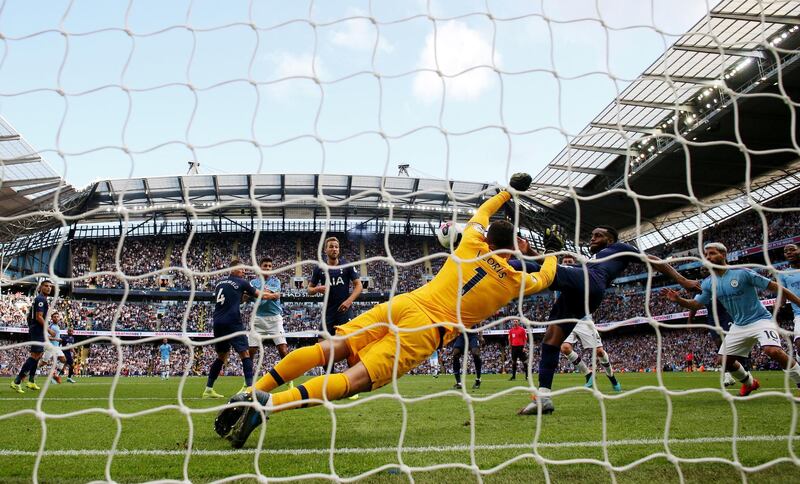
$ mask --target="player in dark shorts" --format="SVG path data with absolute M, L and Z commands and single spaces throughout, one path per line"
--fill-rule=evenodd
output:
M 481 384 L 481 378 L 482 362 L 480 350 L 481 341 L 479 335 L 473 332 L 469 332 L 465 334 L 463 333 L 454 339 L 452 346 L 453 372 L 456 382 L 454 386 L 455 389 L 462 389 L 462 384 L 461 380 L 462 376 L 462 356 L 465 352 L 465 339 L 468 340 L 468 350 L 473 359 L 476 375 L 476 379 L 472 389 L 479 389 Z
M 599 226 L 592 231 L 589 248 L 594 257 L 585 263 L 585 268 L 581 265 L 558 265 L 555 280 L 549 289 L 560 293 L 549 315 L 548 321 L 566 321 L 548 325 L 541 346 L 539 370 L 539 396 L 518 413 L 528 415 L 538 413 L 540 405 L 542 413 L 549 414 L 555 410 L 550 395 L 554 375 L 557 369 L 561 345 L 574 328 L 578 320 L 593 313 L 600 305 L 611 282 L 622 274 L 630 263 L 642 263 L 641 256 L 647 257 L 655 270 L 673 279 L 686 289 L 695 288 L 699 284 L 684 277 L 668 264 L 654 256 L 641 254 L 638 249 L 628 244 L 618 242 L 618 234 L 615 228 L 607 226 Z M 539 264 L 526 262 L 526 272 L 535 272 L 539 270 Z M 509 263 L 520 271 L 522 262 L 515 260 Z M 588 275 L 588 287 L 584 282 Z M 588 315 L 586 311 L 586 302 L 588 302 Z
M 11 384 L 11 389 L 19 393 L 25 393 L 22 387 L 22 381 L 28 378 L 25 386 L 30 389 L 37 390 L 41 389 L 34 381 L 37 368 L 44 351 L 45 330 L 54 335 L 47 323 L 49 304 L 47 298 L 51 293 L 53 285 L 49 279 L 45 279 L 40 283 L 37 294 L 27 314 L 27 320 L 29 332 L 29 341 L 33 343 L 29 347 L 30 355 L 23 364 L 17 376 Z
M 66 368 L 68 373 L 67 383 L 77 383 L 73 378 L 74 374 L 74 364 L 73 351 L 71 347 L 69 347 L 75 344 L 73 327 L 72 329 L 71 325 L 68 329 L 67 334 L 62 336 L 62 341 L 61 345 L 66 361 L 65 365 L 61 368 L 60 372 L 63 376 L 63 369 Z
M 328 292 L 327 301 L 324 305 L 324 321 L 323 330 L 327 331 L 331 336 L 335 335 L 335 328 L 350 321 L 353 316 L 351 305 L 359 296 L 362 290 L 362 285 L 358 273 L 354 267 L 339 267 L 348 263 L 340 257 L 340 245 L 337 237 L 328 237 L 324 243 L 324 248 L 327 258 L 328 271 L 318 267 L 314 268 L 308 288 L 308 294 L 324 294 Z M 349 293 L 351 281 L 353 285 L 353 292 Z M 326 271 L 328 283 L 329 289 L 326 288 Z
M 232 259 L 231 264 L 232 269 L 229 276 L 217 282 L 214 288 L 213 295 L 215 305 L 213 315 L 213 332 L 214 338 L 226 338 L 214 344 L 217 357 L 210 367 L 208 376 L 207 385 L 201 398 L 223 398 L 224 396 L 214 391 L 213 386 L 227 360 L 231 347 L 238 353 L 241 359 L 245 382 L 243 389 L 253 385 L 254 367 L 249 351 L 249 346 L 246 329 L 242 322 L 240 310 L 243 294 L 247 294 L 254 299 L 260 297 L 261 293 L 252 286 L 249 281 L 244 279 L 244 271 L 236 266 L 242 265 L 238 259 Z M 225 337 L 236 334 L 231 337 Z

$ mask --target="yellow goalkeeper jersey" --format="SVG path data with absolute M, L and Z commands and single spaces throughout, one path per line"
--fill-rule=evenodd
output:
M 554 281 L 557 263 L 555 255 L 546 257 L 538 273 L 525 273 L 517 271 L 509 265 L 505 258 L 492 254 L 484 235 L 491 216 L 512 197 L 509 192 L 503 191 L 482 204 L 465 229 L 457 250 L 449 258 L 433 280 L 409 294 L 413 301 L 435 322 L 459 322 L 468 327 L 474 326 L 494 314 L 501 308 L 520 295 L 520 286 L 524 287 L 522 294 L 529 295 L 545 290 Z M 457 335 L 456 328 L 449 328 L 444 343 L 448 343 Z

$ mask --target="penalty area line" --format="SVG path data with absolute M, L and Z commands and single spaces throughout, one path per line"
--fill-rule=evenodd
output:
M 256 453 L 259 449 L 225 450 L 212 450 L 196 449 L 190 450 L 134 449 L 119 449 L 114 452 L 115 456 L 184 456 L 188 453 L 199 456 L 221 456 Z M 626 439 L 608 441 L 604 443 L 600 441 L 584 441 L 539 443 L 537 448 L 562 448 L 620 446 L 660 445 L 664 443 L 664 439 Z M 46 450 L 41 454 L 46 457 L 83 456 L 106 456 L 110 454 L 110 450 L 90 449 L 73 449 L 71 450 Z M 316 449 L 263 449 L 258 453 L 266 455 L 328 455 L 332 450 L 328 448 L 318 448 Z M 468 445 L 403 447 L 402 452 L 416 453 L 468 451 L 472 448 Z M 699 438 L 669 439 L 669 445 L 688 444 L 730 443 L 735 440 L 731 437 L 701 437 Z M 377 447 L 373 448 L 334 448 L 336 454 L 366 454 L 397 453 L 397 447 Z M 488 445 L 475 445 L 473 449 L 482 451 L 509 450 L 526 450 L 534 448 L 529 444 L 492 444 Z M 760 442 L 787 441 L 790 437 L 786 435 L 762 435 L 758 436 L 743 436 L 735 438 L 736 442 Z M 11 456 L 36 456 L 39 452 L 8 449 L 0 449 L 0 457 Z

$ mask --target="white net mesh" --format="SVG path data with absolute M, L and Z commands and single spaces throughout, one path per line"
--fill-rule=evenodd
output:
M 624 240 L 673 254 L 676 268 L 697 278 L 704 240 L 728 243 L 732 263 L 739 259 L 773 277 L 793 271 L 771 251 L 798 240 L 797 195 L 786 194 L 797 188 L 796 87 L 791 76 L 797 57 L 798 3 L 786 1 L 516 2 L 201 2 L 70 2 L 57 6 L 7 1 L 0 6 L 0 87 L 2 196 L 4 282 L 0 371 L 14 376 L 27 357 L 25 315 L 33 300 L 15 285 L 47 275 L 58 283 L 51 302 L 80 340 L 70 347 L 84 374 L 113 377 L 81 380 L 74 388 L 57 387 L 44 375 L 39 393 L 0 397 L 0 420 L 9 435 L 0 438 L 0 473 L 11 479 L 133 481 L 156 480 L 446 480 L 616 479 L 786 478 L 797 472 L 797 398 L 790 373 L 763 373 L 760 393 L 739 399 L 714 378 L 670 372 L 693 364 L 684 353 L 703 353 L 702 367 L 718 367 L 706 324 L 684 323 L 688 313 L 664 301 L 653 265 L 623 274 L 594 316 L 613 364 L 632 382 L 620 395 L 558 374 L 553 396 L 560 409 L 554 416 L 513 417 L 537 390 L 535 377 L 551 302 L 546 297 L 516 298 L 485 323 L 484 371 L 502 373 L 512 361 L 504 340 L 513 319 L 525 325 L 528 382 L 514 385 L 489 376 L 480 394 L 469 389 L 466 375 L 475 369 L 467 350 L 463 364 L 464 389 L 453 390 L 409 375 L 355 401 L 322 401 L 322 409 L 281 412 L 251 437 L 245 450 L 233 450 L 213 433 L 211 420 L 220 407 L 199 401 L 213 353 L 210 291 L 236 256 L 254 272 L 261 256 L 270 255 L 289 301 L 284 311 L 292 350 L 314 340 L 327 316 L 305 290 L 314 266 L 325 267 L 324 238 L 347 231 L 342 255 L 380 296 L 361 297 L 353 306 L 356 314 L 423 284 L 439 270 L 447 257 L 431 235 L 441 219 L 463 222 L 516 171 L 538 173 L 530 190 L 517 198 L 514 222 L 539 247 L 542 227 L 557 222 L 571 230 L 567 249 L 578 252 L 598 220 L 617 220 Z M 256 379 L 279 360 L 267 339 L 259 345 Z M 229 393 L 240 385 L 240 362 L 234 354 L 224 367 Z M 600 380 L 605 370 L 586 340 L 578 340 L 585 361 Z M 167 369 L 180 377 L 177 386 L 132 376 L 155 375 Z M 793 356 L 790 325 L 782 324 L 780 344 Z M 173 353 L 163 362 L 155 349 L 166 335 Z M 753 368 L 780 369 L 755 352 Z M 198 173 L 176 178 L 186 159 Z M 402 165 L 418 178 L 390 177 Z M 759 294 L 767 307 L 778 307 L 774 294 Z M 49 371 L 60 366 L 48 343 Z M 774 123 L 774 137 L 764 137 L 762 123 Z M 435 366 L 427 361 L 411 373 L 426 374 Z M 454 357 L 442 350 L 444 370 Z M 750 258 L 763 251 L 763 264 Z

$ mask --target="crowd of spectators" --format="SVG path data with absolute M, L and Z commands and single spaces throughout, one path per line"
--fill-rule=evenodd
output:
M 800 193 L 793 193 L 765 206 L 769 209 L 790 209 L 784 211 L 752 210 L 708 228 L 703 231 L 703 242 L 718 241 L 727 245 L 731 251 L 762 245 L 764 241 L 764 223 L 766 223 L 767 243 L 800 235 Z M 685 251 L 697 251 L 698 243 L 698 236 L 694 235 L 662 248 L 662 255 L 681 253 Z
M 685 359 L 687 352 L 694 355 L 695 368 L 717 369 L 717 346 L 708 329 L 662 328 L 658 333 L 651 327 L 647 326 L 635 331 L 602 333 L 603 343 L 617 372 L 650 372 L 659 368 L 665 371 L 683 371 L 687 369 Z M 118 368 L 122 376 L 158 375 L 161 370 L 158 349 L 161 341 L 139 344 L 127 342 L 118 347 L 107 342 L 96 342 L 76 348 L 79 376 L 114 376 Z M 170 360 L 170 372 L 174 375 L 205 375 L 216 356 L 212 346 L 196 340 L 191 347 L 179 342 L 172 342 L 173 350 Z M 504 337 L 486 337 L 482 345 L 483 374 L 510 373 L 510 349 Z M 0 339 L 0 376 L 12 376 L 28 356 L 26 347 L 7 348 L 13 342 Z M 265 342 L 265 350 L 258 353 L 261 360 L 260 375 L 273 367 L 279 359 L 277 350 Z M 753 352 L 752 367 L 757 370 L 778 370 L 776 364 L 760 352 L 757 346 Z M 449 347 L 440 352 L 440 374 L 452 373 L 451 349 Z M 241 375 L 241 366 L 237 357 L 231 357 L 223 370 L 225 375 Z M 530 353 L 534 370 L 538 368 L 540 335 L 536 335 L 532 349 L 528 346 L 526 353 Z M 410 374 L 431 374 L 433 369 L 430 361 L 426 360 Z M 562 357 L 559 371 L 572 372 L 575 368 Z M 463 358 L 469 373 L 475 373 L 471 357 Z M 583 350 L 578 343 L 575 349 L 589 361 L 591 350 Z M 337 371 L 343 370 L 345 366 L 341 364 L 336 367 Z M 781 324 L 786 331 L 790 329 L 788 324 Z M 315 369 L 312 373 L 319 374 L 323 369 Z M 190 352 L 194 355 L 190 362 Z M 290 344 L 290 350 L 296 347 Z
M 297 276 L 309 279 L 320 258 L 325 261 L 325 254 L 319 252 L 321 235 L 317 233 L 287 233 L 264 232 L 260 233 L 201 234 L 155 238 L 125 238 L 121 245 L 119 269 L 115 263 L 119 241 L 115 239 L 80 239 L 72 244 L 72 269 L 76 287 L 123 288 L 126 278 L 131 289 L 157 289 L 190 290 L 193 278 L 195 290 L 209 291 L 220 276 L 208 274 L 225 270 L 234 256 L 247 264 L 256 265 L 261 257 L 271 257 L 282 285 L 287 291 L 297 291 L 294 282 Z M 363 235 L 347 238 L 340 235 L 341 257 L 349 263 L 355 262 L 360 275 L 370 281 L 367 291 L 388 292 L 393 289 L 397 292 L 408 292 L 422 285 L 428 277 L 440 268 L 445 259 L 443 250 L 431 237 L 390 235 L 388 241 L 381 235 Z M 119 270 L 126 276 L 97 274 L 92 272 L 115 271 Z M 433 258 L 425 262 L 425 244 Z M 136 278 L 144 274 L 157 271 L 158 275 Z M 381 257 L 387 259 L 357 263 Z M 395 271 L 398 279 L 394 284 Z

